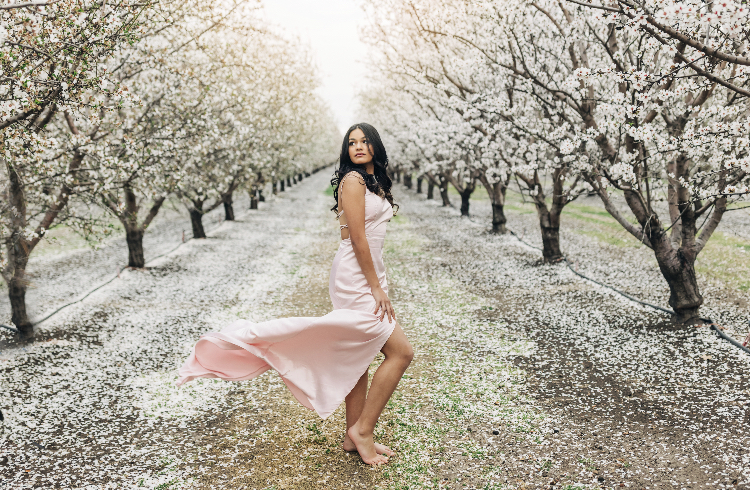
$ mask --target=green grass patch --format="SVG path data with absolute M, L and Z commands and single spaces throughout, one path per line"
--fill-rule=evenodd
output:
M 59 254 L 89 247 L 89 244 L 82 236 L 66 225 L 63 224 L 52 227 L 46 234 L 45 238 L 41 240 L 32 252 L 31 257 L 39 257 Z M 122 226 L 118 223 L 112 225 L 117 227 L 119 232 Z
M 744 291 L 750 291 L 750 241 L 720 232 L 715 232 L 699 256 L 696 265 L 696 271 L 704 278 L 722 283 L 729 288 Z M 616 247 L 629 248 L 646 248 L 643 244 L 628 232 L 601 206 L 574 201 L 565 207 L 562 214 L 561 229 L 563 233 L 570 232 L 579 234 L 601 243 Z M 505 214 L 536 215 L 535 205 L 517 192 L 508 189 L 506 196 Z M 472 196 L 472 201 L 487 201 L 489 197 L 483 187 L 478 186 Z M 449 184 L 449 195 L 455 205 L 460 196 L 453 186 Z M 745 207 L 747 202 L 730 204 L 729 209 Z M 631 223 L 636 223 L 635 219 L 625 209 L 625 214 Z M 648 256 L 652 259 L 650 251 L 645 250 Z
M 696 262 L 696 271 L 699 275 L 724 284 L 730 288 L 746 292 L 750 290 L 750 241 L 716 231 L 699 255 Z
M 598 230 L 585 229 L 575 230 L 575 231 L 580 234 L 590 237 L 601 243 L 607 243 L 607 244 L 619 247 L 639 247 L 644 245 L 637 241 L 628 233 L 609 233 Z
M 563 232 L 571 231 L 591 238 L 600 243 L 604 243 L 618 247 L 643 247 L 643 244 L 629 233 L 604 209 L 599 207 L 576 202 L 572 202 L 564 207 L 561 218 L 561 228 Z M 507 212 L 513 212 L 521 214 L 536 214 L 536 209 L 533 203 L 529 201 L 524 202 L 522 196 L 509 190 L 505 208 Z
M 409 222 L 408 218 L 401 214 L 396 214 L 391 220 L 392 223 L 397 224 L 406 224 Z

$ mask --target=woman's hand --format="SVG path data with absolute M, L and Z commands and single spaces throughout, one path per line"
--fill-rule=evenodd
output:
M 389 298 L 382 288 L 378 287 L 372 293 L 376 303 L 376 309 L 373 313 L 377 315 L 380 310 L 380 316 L 379 320 L 382 321 L 385 315 L 387 314 L 389 323 L 392 323 L 396 319 L 394 310 L 391 303 Z

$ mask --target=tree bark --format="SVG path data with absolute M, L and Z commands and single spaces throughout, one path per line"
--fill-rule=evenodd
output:
M 492 217 L 492 232 L 499 234 L 505 234 L 507 231 L 506 225 L 507 223 L 507 219 L 504 213 L 504 204 L 494 204 L 493 202 L 492 207 L 493 214 Z
M 273 180 L 272 183 L 272 191 L 273 195 L 277 195 L 278 191 L 278 189 L 277 180 Z
M 469 189 L 467 188 L 464 192 L 460 193 L 461 199 L 461 205 L 460 209 L 461 213 L 461 216 L 466 216 L 466 217 L 470 216 L 469 212 L 470 206 L 470 197 L 473 192 L 473 188 Z
M 199 239 L 206 238 L 206 234 L 202 222 L 202 217 L 204 216 L 203 207 L 203 203 L 200 201 L 193 201 L 193 207 L 189 209 L 190 215 L 193 234 L 193 238 Z
M 202 222 L 203 212 L 193 209 L 190 211 L 190 215 L 193 234 L 193 238 L 199 239 L 200 238 L 206 238 L 205 231 Z
M 7 247 L 9 261 L 13 266 L 13 274 L 8 278 L 8 270 L 4 271 L 4 277 L 8 284 L 8 291 L 12 314 L 12 321 L 21 334 L 25 336 L 32 333 L 33 327 L 28 317 L 25 302 L 25 296 L 27 284 L 25 277 L 25 271 L 31 249 L 27 241 L 22 234 L 27 222 L 27 206 L 23 183 L 14 167 L 6 162 L 6 167 L 9 179 L 8 194 L 9 203 L 14 208 L 15 212 L 11 214 L 12 232 L 10 238 L 10 243 Z
M 422 186 L 424 178 L 422 177 L 418 177 L 417 180 L 417 186 L 416 191 L 418 194 L 422 193 Z
M 143 238 L 146 230 L 157 214 L 166 198 L 162 197 L 155 200 L 150 209 L 142 224 L 138 224 L 138 215 L 139 207 L 136 194 L 131 187 L 126 186 L 122 189 L 124 194 L 126 209 L 124 213 L 115 212 L 123 225 L 126 233 L 126 242 L 128 246 L 128 266 L 135 268 L 145 268 L 145 262 L 143 244 Z M 116 202 L 116 199 L 107 199 L 111 203 Z
M 22 336 L 27 336 L 31 334 L 33 330 L 33 326 L 28 317 L 25 301 L 25 294 L 28 286 L 28 282 L 25 276 L 25 271 L 28 261 L 28 253 L 22 250 L 18 250 L 14 255 L 15 266 L 13 275 L 9 283 L 8 293 L 11 306 L 11 320 Z M 18 249 L 24 248 L 20 243 L 13 245 Z
M 506 227 L 507 219 L 504 213 L 504 207 L 507 188 L 510 180 L 510 174 L 508 174 L 504 180 L 500 180 L 492 184 L 488 180 L 482 173 L 480 180 L 487 192 L 492 205 L 492 233 L 505 234 L 507 231 Z
M 265 202 L 265 197 L 263 194 L 263 190 L 264 189 L 260 188 L 258 190 L 258 202 Z
M 544 261 L 548 263 L 552 263 L 560 261 L 563 257 L 560 245 L 559 235 L 560 221 L 562 206 L 558 206 L 553 202 L 552 206 L 548 208 L 543 191 L 539 190 L 538 194 L 534 196 L 534 200 L 538 215 L 542 237 L 543 250 L 542 250 Z
M 470 204 L 470 197 L 476 187 L 476 180 L 475 176 L 470 174 L 470 180 L 468 183 L 449 174 L 445 177 L 446 181 L 450 181 L 461 197 L 461 208 L 460 206 L 461 216 L 469 216 Z M 447 193 L 447 184 L 446 186 L 446 195 Z
M 292 178 L 292 184 L 296 185 L 298 182 L 296 175 L 293 175 Z
M 225 213 L 225 221 L 235 221 L 235 215 L 233 207 L 233 192 L 229 192 L 222 195 L 222 202 L 224 207 Z
M 412 174 L 409 172 L 405 172 L 404 175 L 404 185 L 406 188 L 411 190 L 413 186 L 412 179 Z
M 292 185 L 291 179 L 288 175 L 286 178 L 286 183 L 287 187 L 291 187 Z
M 8 260 L 13 266 L 12 276 L 7 269 L 3 271 L 3 275 L 8 284 L 8 293 L 11 306 L 11 320 L 23 336 L 30 335 L 33 331 L 33 326 L 28 317 L 25 301 L 25 295 L 28 284 L 25 271 L 30 255 L 32 251 L 59 216 L 60 211 L 67 205 L 71 191 L 67 184 L 63 183 L 59 191 L 56 202 L 48 207 L 42 219 L 35 229 L 36 236 L 29 240 L 24 238 L 23 231 L 28 224 L 27 217 L 27 205 L 23 181 L 13 165 L 4 160 L 9 181 L 6 198 L 14 210 L 11 219 L 12 231 L 8 248 Z M 70 171 L 79 168 L 85 155 L 75 150 L 69 167 Z M 49 111 L 36 126 L 39 130 L 48 123 L 54 113 L 54 108 Z
M 400 171 L 396 171 L 395 174 L 395 181 L 398 183 L 402 182 L 401 181 L 401 173 Z
M 449 198 L 448 189 L 448 179 L 441 175 L 440 174 L 439 183 L 440 183 L 439 190 L 441 196 L 442 202 L 444 207 L 452 205 Z
M 137 226 L 135 227 L 130 227 L 126 228 L 126 241 L 128 248 L 128 267 L 137 268 L 141 269 L 145 267 L 145 260 L 143 242 L 143 238 L 145 233 L 143 229 Z
M 700 292 L 695 271 L 695 262 L 698 254 L 696 250 L 694 239 L 696 232 L 696 217 L 693 206 L 688 202 L 682 201 L 679 206 L 685 208 L 681 218 L 683 235 L 680 247 L 675 247 L 672 238 L 664 231 L 664 227 L 655 213 L 650 215 L 650 227 L 643 226 L 662 274 L 667 282 L 670 289 L 669 304 L 675 312 L 677 321 L 683 323 L 699 317 L 699 309 L 703 302 L 703 298 Z M 632 190 L 625 193 L 626 200 L 633 201 L 636 196 Z M 631 209 L 635 206 L 635 202 L 628 202 Z
M 533 177 L 528 177 L 520 173 L 517 174 L 518 179 L 526 184 L 533 200 L 537 211 L 542 237 L 544 261 L 548 263 L 560 261 L 563 257 L 561 250 L 559 238 L 560 219 L 563 208 L 568 202 L 568 193 L 564 190 L 563 177 L 565 173 L 565 168 L 556 168 L 552 174 L 553 185 L 552 192 L 552 201 L 551 206 L 547 205 L 546 196 L 538 172 L 534 170 Z
M 655 253 L 661 271 L 669 286 L 670 290 L 669 304 L 675 312 L 678 322 L 684 323 L 699 317 L 699 309 L 703 302 L 703 298 L 700 292 L 695 271 L 694 262 L 687 259 L 679 250 L 673 257 L 664 257 L 663 254 Z
M 250 194 L 250 209 L 253 210 L 258 210 L 259 194 L 260 193 L 259 189 L 253 189 Z
M 451 203 L 449 198 L 447 185 L 440 187 L 440 193 L 442 201 L 444 207 L 451 206 Z
M 428 180 L 427 199 L 430 200 L 434 199 L 434 191 L 435 185 L 432 180 Z
M 550 263 L 557 262 L 563 258 L 560 245 L 559 234 L 559 225 L 557 226 L 547 225 L 551 220 L 548 212 L 546 219 L 540 216 L 540 225 L 542 237 L 544 261 Z
M 303 180 L 303 173 L 299 173 L 297 177 L 297 181 L 299 182 Z
M 535 204 L 537 209 L 542 237 L 544 261 L 548 263 L 559 262 L 563 257 L 559 237 L 560 219 L 563 207 L 558 205 L 555 201 L 554 196 L 552 205 L 548 208 L 545 201 L 544 194 L 540 191 L 535 200 Z
M 285 183 L 284 179 L 282 179 L 278 182 L 280 182 L 280 187 L 279 192 L 284 192 L 285 190 Z

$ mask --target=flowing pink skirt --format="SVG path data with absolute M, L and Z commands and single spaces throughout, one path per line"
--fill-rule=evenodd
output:
M 258 323 L 240 319 L 218 332 L 207 333 L 198 341 L 188 359 L 179 371 L 178 385 L 203 377 L 237 381 L 252 379 L 270 369 L 277 371 L 291 392 L 302 405 L 315 411 L 324 419 L 334 412 L 349 393 L 393 332 L 396 322 L 389 323 L 386 316 L 382 322 L 374 313 L 375 305 L 370 288 L 358 264 L 349 240 L 342 240 L 334 261 L 330 277 L 329 292 L 335 310 L 322 317 L 297 317 L 278 319 Z M 387 285 L 382 257 L 382 238 L 368 238 L 375 267 L 382 287 L 387 291 Z

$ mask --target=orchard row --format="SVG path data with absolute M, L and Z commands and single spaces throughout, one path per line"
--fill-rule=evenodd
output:
M 482 0 L 369 0 L 367 38 L 377 54 L 371 61 L 373 84 L 363 99 L 364 114 L 384 132 L 384 141 L 398 170 L 419 175 L 444 192 L 451 183 L 462 196 L 461 213 L 469 213 L 469 197 L 479 184 L 487 190 L 493 205 L 492 230 L 505 233 L 504 197 L 510 184 L 516 185 L 536 205 L 546 261 L 555 262 L 563 257 L 559 236 L 561 213 L 566 205 L 582 195 L 597 195 L 614 220 L 652 250 L 671 292 L 669 302 L 682 321 L 697 317 L 703 300 L 696 278 L 695 261 L 726 213 L 748 198 L 750 179 L 750 56 L 750 17 L 746 2 L 687 0 Z
M 266 184 L 299 177 L 331 162 L 336 156 L 338 132 L 326 106 L 315 92 L 318 82 L 306 47 L 285 38 L 261 20 L 258 2 L 247 0 L 115 0 L 61 0 L 0 6 L 0 144 L 2 199 L 0 203 L 0 267 L 9 291 L 13 324 L 24 333 L 31 329 L 25 303 L 27 263 L 34 249 L 50 228 L 64 223 L 89 238 L 99 239 L 115 231 L 118 220 L 127 238 L 130 267 L 144 267 L 143 235 L 169 196 L 175 196 L 189 209 L 195 236 L 204 236 L 201 217 L 222 203 L 230 215 L 233 192 L 248 191 L 256 202 Z

